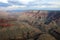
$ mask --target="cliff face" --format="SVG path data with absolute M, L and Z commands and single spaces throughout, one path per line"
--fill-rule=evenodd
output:
M 8 17 L 8 15 L 9 13 L 2 11 L 0 11 L 0 18 L 4 18 Z
M 23 14 L 19 16 L 18 19 L 19 20 L 26 20 L 30 22 L 35 22 L 40 21 L 40 22 L 45 20 L 47 16 L 47 11 L 42 11 L 38 10 L 40 11 L 30 11 L 22 13 Z

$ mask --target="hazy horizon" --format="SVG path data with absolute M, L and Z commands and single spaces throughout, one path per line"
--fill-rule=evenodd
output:
M 15 11 L 28 10 L 60 10 L 60 0 L 0 0 L 0 12 L 1 10 L 4 11 Z

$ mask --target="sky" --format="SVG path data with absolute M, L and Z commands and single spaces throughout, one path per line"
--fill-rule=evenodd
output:
M 14 10 L 60 10 L 60 0 L 0 0 L 0 10 L 5 10 L 3 11 L 11 10 L 9 11 Z

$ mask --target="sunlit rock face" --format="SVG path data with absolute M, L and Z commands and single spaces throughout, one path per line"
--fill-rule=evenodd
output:
M 39 18 L 41 22 L 43 19 L 43 22 L 45 18 L 46 20 L 47 15 L 47 11 L 43 11 L 37 10 L 34 11 L 34 10 L 31 11 L 27 11 L 22 13 L 18 18 L 18 19 L 22 20 L 26 19 L 24 20 L 31 20 L 29 21 L 33 20 L 31 21 L 35 20 L 39 20 Z
M 9 13 L 4 11 L 0 11 L 0 18 L 7 18 L 9 14 Z
M 3 16 L 4 17 L 8 15 L 6 12 L 0 12 L 0 16 Z

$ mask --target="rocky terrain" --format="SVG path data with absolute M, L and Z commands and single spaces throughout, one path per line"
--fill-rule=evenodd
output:
M 57 24 L 55 20 L 52 20 L 49 24 L 45 24 L 46 19 L 48 21 L 47 17 L 49 12 L 50 11 L 46 11 L 34 10 L 29 10 L 31 11 L 18 12 L 14 13 L 10 12 L 5 12 L 1 11 L 0 14 L 0 40 L 60 40 L 60 26 L 59 28 L 58 24 L 60 24 L 60 19 L 56 21 L 59 21 L 59 23 Z M 58 15 L 57 14 L 57 16 L 58 16 Z

